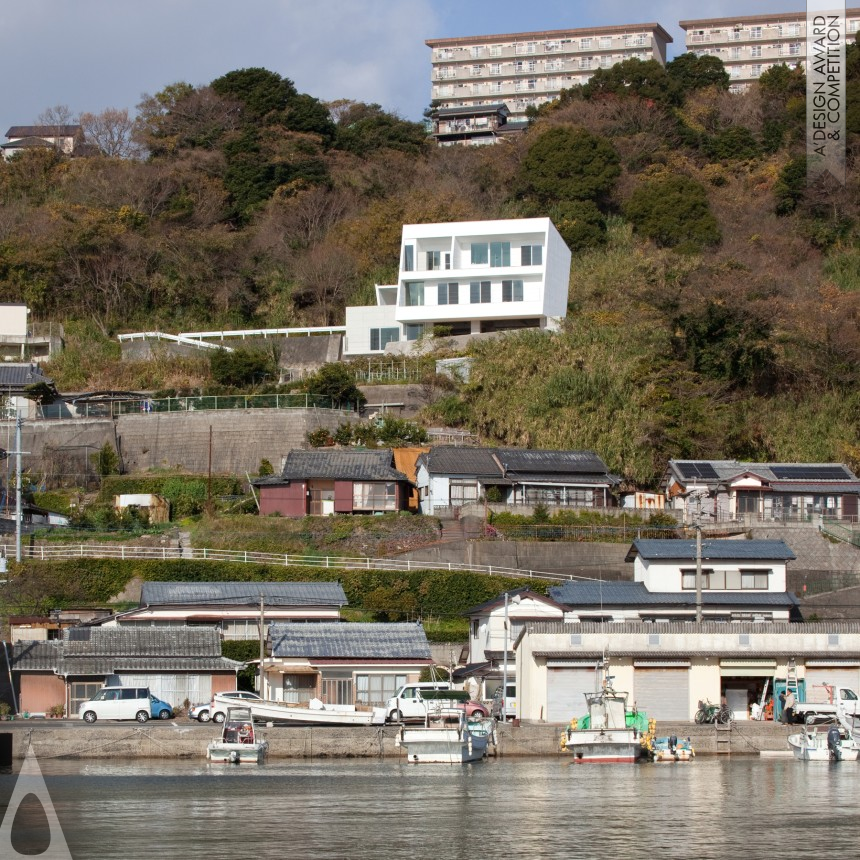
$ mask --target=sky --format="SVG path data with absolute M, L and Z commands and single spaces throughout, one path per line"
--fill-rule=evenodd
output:
M 377 103 L 407 119 L 418 120 L 430 101 L 430 50 L 423 42 L 428 38 L 654 22 L 660 23 L 673 37 L 669 59 L 685 50 L 679 20 L 805 9 L 797 0 L 716 0 L 653 0 L 649 5 L 613 0 L 530 0 L 201 0 L 7 0 L 0 9 L 0 136 L 11 126 L 35 124 L 40 114 L 56 106 L 68 107 L 73 115 L 114 108 L 134 110 L 144 94 L 154 94 L 175 81 L 201 86 L 232 70 L 261 66 L 293 80 L 299 90 L 326 101 L 344 98 Z

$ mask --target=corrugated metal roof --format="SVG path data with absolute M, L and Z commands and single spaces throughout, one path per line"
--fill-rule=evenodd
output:
M 326 479 L 338 480 L 407 481 L 406 475 L 392 467 L 393 457 L 390 449 L 375 451 L 326 450 L 322 451 L 289 451 L 280 478 L 284 480 Z
M 569 608 L 580 606 L 626 606 L 632 609 L 642 606 L 694 606 L 696 602 L 695 592 L 651 592 L 640 582 L 611 581 L 602 583 L 589 581 L 571 582 L 547 589 L 553 599 Z M 702 602 L 709 607 L 758 606 L 789 607 L 799 605 L 799 601 L 794 594 L 785 592 L 725 592 L 703 591 Z
M 785 561 L 795 559 L 795 555 L 782 540 L 702 540 L 702 560 L 727 560 L 765 561 L 778 560 Z M 650 560 L 665 560 L 696 561 L 696 540 L 670 539 L 640 539 L 634 541 L 626 557 L 625 561 L 633 561 L 637 555 Z
M 141 591 L 140 606 L 173 605 L 228 606 L 232 605 L 259 606 L 261 595 L 265 606 L 345 606 L 348 602 L 341 583 L 336 582 L 144 582 Z
M 317 623 L 311 624 L 271 624 L 269 632 L 274 657 L 405 659 L 423 660 L 431 657 L 430 647 L 422 625 L 406 623 L 352 623 Z

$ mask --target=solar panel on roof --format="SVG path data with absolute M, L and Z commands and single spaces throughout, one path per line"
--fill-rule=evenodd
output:
M 849 476 L 843 466 L 773 466 L 772 471 L 775 476 L 780 479 L 805 480 L 848 480 Z
M 691 478 L 716 479 L 719 477 L 717 473 L 709 462 L 686 462 L 678 464 L 678 468 L 684 478 Z

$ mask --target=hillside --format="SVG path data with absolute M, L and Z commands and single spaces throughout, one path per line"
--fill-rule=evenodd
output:
M 422 128 L 364 104 L 323 105 L 275 74 L 257 68 L 228 73 L 204 87 L 176 83 L 143 101 L 135 137 L 149 155 L 145 160 L 100 157 L 67 161 L 45 152 L 26 153 L 0 166 L 0 301 L 26 301 L 36 317 L 65 323 L 68 350 L 47 368 L 61 388 L 196 389 L 211 383 L 209 364 L 201 359 L 121 363 L 113 336 L 122 330 L 266 327 L 341 323 L 344 305 L 371 303 L 373 284 L 394 278 L 402 223 L 549 215 L 574 252 L 567 321 L 560 333 L 508 335 L 504 349 L 486 342 L 471 347 L 475 362 L 470 384 L 437 400 L 426 419 L 464 426 L 499 444 L 595 449 L 612 469 L 641 485 L 654 484 L 667 457 L 734 457 L 753 460 L 840 460 L 860 468 L 858 369 L 860 365 L 860 258 L 856 154 L 860 135 L 860 51 L 849 48 L 848 184 L 806 183 L 803 134 L 805 84 L 801 73 L 777 66 L 748 92 L 733 95 L 717 58 L 681 56 L 666 67 L 633 60 L 599 73 L 535 115 L 528 134 L 497 147 L 436 148 L 425 141 Z

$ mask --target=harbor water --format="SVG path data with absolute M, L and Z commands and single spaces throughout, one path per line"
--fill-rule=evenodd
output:
M 76 860 L 135 860 L 143 857 L 222 858 L 310 858 L 471 860 L 476 857 L 569 858 L 721 858 L 798 854 L 809 857 L 853 856 L 860 841 L 860 764 L 801 763 L 788 758 L 706 757 L 689 764 L 579 765 L 562 756 L 524 760 L 498 759 L 464 766 L 414 765 L 392 760 L 288 760 L 259 765 L 213 765 L 200 761 L 75 761 L 45 758 L 38 762 L 72 857 Z M 48 847 L 47 824 L 40 806 L 28 797 L 18 811 L 7 809 L 21 763 L 0 773 L 0 818 L 13 814 L 12 843 L 19 856 L 36 856 Z

